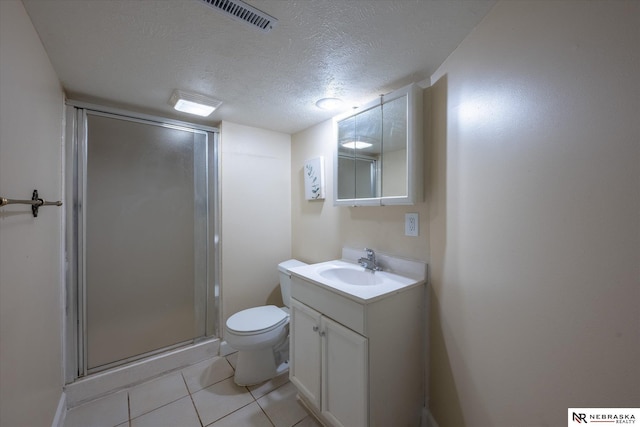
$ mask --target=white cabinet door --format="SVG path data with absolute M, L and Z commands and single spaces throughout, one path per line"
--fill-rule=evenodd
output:
M 353 427 L 366 427 L 368 422 L 368 339 L 326 317 L 322 317 L 320 328 L 322 338 L 322 414 L 336 426 Z
M 319 410 L 321 395 L 321 340 L 319 332 L 321 315 L 316 311 L 291 298 L 290 315 L 290 380 L 305 397 Z

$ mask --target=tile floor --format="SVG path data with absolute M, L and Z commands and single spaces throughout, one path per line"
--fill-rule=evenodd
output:
M 66 414 L 65 427 L 293 427 L 320 427 L 319 423 L 309 415 L 297 400 L 295 387 L 288 381 L 288 372 L 258 386 L 242 387 L 235 385 L 233 378 L 236 353 L 226 357 L 216 357 L 93 401 L 71 409 Z

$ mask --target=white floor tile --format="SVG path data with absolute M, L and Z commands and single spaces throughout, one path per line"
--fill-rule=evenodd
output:
M 233 382 L 234 371 L 231 364 L 235 359 L 236 353 L 226 357 L 215 357 L 170 374 L 75 408 L 67 412 L 65 427 L 248 427 L 321 427 L 319 423 L 309 415 L 296 398 L 297 389 L 289 382 L 288 371 L 267 382 L 249 388 L 238 386 Z
M 138 385 L 130 390 L 130 400 L 131 418 L 135 418 L 188 395 L 188 392 L 181 374 L 178 372 Z
M 309 415 L 301 404 L 296 399 L 297 390 L 292 383 L 288 383 L 264 396 L 257 400 L 258 403 L 266 413 L 276 427 L 291 427 Z
M 227 356 L 226 357 L 226 358 L 233 368 L 235 370 L 237 365 L 238 351 Z
M 209 425 L 208 427 L 237 427 L 241 426 L 246 427 L 273 427 L 272 423 L 269 420 L 258 404 L 254 402 Z
M 303 420 L 296 424 L 295 425 L 294 427 L 322 427 L 322 423 L 321 425 L 319 421 L 317 421 L 313 416 L 309 415 L 308 416 L 303 419 Z
M 65 427 L 113 427 L 127 421 L 129 416 L 127 391 L 121 391 L 96 400 L 69 410 L 66 415 Z
M 201 425 L 190 397 L 187 396 L 153 411 L 131 420 L 131 427 L 200 427 Z
M 192 395 L 197 410 L 202 422 L 205 426 L 218 420 L 244 406 L 253 402 L 254 400 L 246 388 L 238 386 L 234 383 L 232 377 L 197 392 Z
M 210 386 L 218 382 L 231 377 L 234 375 L 234 370 L 225 358 L 221 357 L 215 357 L 191 366 L 182 370 L 183 375 L 190 393 L 193 393 Z
M 289 373 L 288 371 L 268 381 L 261 384 L 248 387 L 254 399 L 258 399 L 279 387 L 285 384 L 289 381 Z

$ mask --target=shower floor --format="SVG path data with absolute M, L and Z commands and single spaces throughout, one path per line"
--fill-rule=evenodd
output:
M 288 371 L 263 384 L 247 387 L 236 386 L 233 381 L 234 369 L 237 352 L 226 357 L 215 357 L 81 405 L 67 411 L 64 427 L 83 427 L 87 426 L 106 427 L 176 427 L 222 427 L 226 426 L 287 427 L 319 427 L 319 423 L 308 414 L 296 398 L 296 388 L 288 381 Z

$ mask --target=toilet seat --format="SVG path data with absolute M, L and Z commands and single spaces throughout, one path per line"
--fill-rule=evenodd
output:
M 250 308 L 243 310 L 229 317 L 226 323 L 227 330 L 232 333 L 238 335 L 255 335 L 265 333 L 279 328 L 288 323 L 289 317 L 287 313 L 281 309 L 273 305 Z

